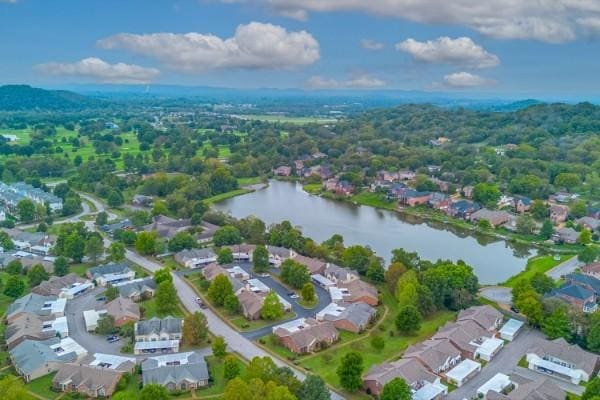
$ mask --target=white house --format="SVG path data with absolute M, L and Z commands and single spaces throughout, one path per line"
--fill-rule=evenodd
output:
M 512 341 L 519 333 L 524 325 L 524 322 L 519 320 L 514 319 L 510 319 L 505 323 L 499 331 L 500 336 L 503 340 Z
M 465 359 L 445 374 L 448 381 L 456 386 L 461 387 L 465 383 L 472 377 L 481 371 L 481 364 L 469 359 Z

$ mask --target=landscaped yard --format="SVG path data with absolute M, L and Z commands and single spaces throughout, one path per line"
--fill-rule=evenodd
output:
M 394 201 L 388 201 L 384 198 L 379 193 L 367 192 L 361 192 L 351 197 L 351 200 L 359 204 L 373 207 L 378 208 L 393 210 L 397 209 L 397 203 Z
M 215 356 L 210 356 L 206 358 L 208 366 L 210 375 L 212 381 L 209 387 L 204 389 L 200 389 L 196 391 L 196 397 L 199 398 L 217 395 L 223 393 L 226 383 L 223 374 L 224 374 L 223 361 Z M 243 374 L 245 370 L 246 366 L 242 361 L 238 359 L 238 361 L 241 367 L 241 374 Z
M 55 392 L 51 390 L 52 384 L 52 380 L 56 373 L 52 373 L 39 378 L 32 381 L 26 385 L 27 389 L 33 393 L 44 398 L 49 399 L 55 399 L 60 396 L 61 393 Z
M 139 303 L 141 309 L 143 309 L 143 319 L 149 319 L 154 317 L 163 318 L 169 316 L 183 318 L 185 314 L 180 304 L 177 305 L 177 307 L 174 312 L 162 313 L 158 312 L 156 305 L 156 301 L 154 297 L 150 299 Z
M 574 256 L 572 255 L 561 255 L 559 260 L 554 259 L 554 256 L 548 255 L 543 255 L 529 259 L 525 268 L 522 272 L 509 278 L 509 279 L 501 285 L 513 288 L 517 282 L 524 279 L 531 279 L 536 273 L 544 273 L 561 263 Z
M 232 191 L 216 195 L 208 198 L 203 201 L 209 204 L 210 204 L 222 201 L 227 199 L 230 198 L 249 193 L 251 192 L 251 190 L 245 189 L 237 189 Z

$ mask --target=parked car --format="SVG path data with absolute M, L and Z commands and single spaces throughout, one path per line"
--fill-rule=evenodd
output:
M 117 335 L 114 335 L 107 337 L 107 341 L 110 343 L 112 343 L 116 342 L 120 340 L 120 337 L 116 336 Z
M 107 298 L 104 296 L 100 296 L 96 298 L 96 301 L 106 301 Z
M 271 275 L 268 273 L 261 273 L 257 275 L 260 277 L 268 277 Z
M 518 314 L 520 313 L 519 309 L 514 306 L 511 306 L 510 310 L 515 313 Z
M 294 294 L 289 297 L 293 299 L 298 299 L 300 296 L 296 294 Z

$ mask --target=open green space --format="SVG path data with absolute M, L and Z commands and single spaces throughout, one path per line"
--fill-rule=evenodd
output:
M 259 177 L 239 178 L 237 180 L 239 186 L 245 186 L 258 184 L 263 182 L 264 180 L 263 178 L 259 176 Z
M 156 303 L 156 300 L 153 296 L 153 298 L 143 301 L 139 303 L 141 310 L 142 308 L 143 319 L 150 319 L 154 317 L 163 318 L 169 316 L 183 318 L 185 314 L 182 308 L 181 304 L 177 304 L 177 307 L 171 312 L 163 313 L 158 311 Z
M 308 193 L 317 195 L 321 193 L 323 188 L 322 184 L 318 183 L 313 183 L 315 184 L 305 184 L 303 187 L 304 190 Z
M 234 197 L 246 194 L 251 192 L 251 190 L 245 189 L 237 189 L 232 191 L 213 196 L 208 198 L 204 200 L 206 203 L 210 204 L 218 202 Z
M 377 193 L 369 192 L 365 191 L 352 196 L 350 200 L 359 204 L 373 207 L 378 208 L 393 210 L 397 209 L 397 205 L 395 201 L 389 201 L 384 198 L 381 194 Z
M 40 396 L 46 399 L 55 399 L 59 397 L 61 393 L 52 390 L 52 380 L 56 373 L 52 373 L 36 379 L 27 384 L 26 387 L 28 390 L 38 396 Z
M 534 257 L 528 260 L 527 264 L 524 270 L 510 278 L 501 285 L 513 288 L 519 280 L 530 280 L 536 273 L 544 273 L 561 263 L 574 256 L 572 255 L 562 255 L 557 259 L 550 255 L 543 255 Z

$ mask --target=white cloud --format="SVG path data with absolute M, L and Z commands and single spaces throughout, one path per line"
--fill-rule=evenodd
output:
M 37 70 L 50 75 L 82 77 L 93 79 L 95 81 L 105 83 L 131 83 L 135 84 L 148 83 L 154 80 L 160 75 L 160 70 L 153 68 L 148 68 L 136 65 L 122 63 L 110 64 L 100 58 L 88 58 L 72 63 L 66 63 L 52 62 L 38 65 L 34 67 Z
M 255 22 L 245 25 L 238 26 L 233 37 L 224 39 L 211 34 L 204 34 L 193 32 L 185 34 L 168 33 L 138 34 L 122 33 L 99 40 L 98 44 L 101 48 L 110 49 L 120 48 L 138 54 L 153 58 L 174 69 L 191 73 L 219 69 L 239 68 L 244 69 L 275 69 L 288 68 L 312 64 L 319 59 L 319 42 L 307 31 L 289 32 L 281 26 Z
M 593 35 L 597 35 L 600 34 L 600 17 L 589 17 L 587 18 L 581 18 L 577 20 L 577 22 L 587 34 Z
M 383 43 L 379 42 L 369 39 L 362 39 L 360 43 L 362 48 L 369 50 L 376 51 L 384 49 L 385 45 Z
M 350 77 L 344 80 L 340 80 L 325 78 L 318 76 L 311 77 L 305 82 L 305 86 L 311 89 L 341 89 L 345 88 L 364 89 L 375 88 L 384 86 L 385 82 L 382 80 L 367 74 L 358 74 Z
M 284 14 L 294 16 L 298 19 L 306 19 L 309 12 L 359 11 L 379 15 L 399 18 L 422 23 L 435 24 L 447 24 L 467 26 L 481 33 L 492 37 L 506 39 L 529 39 L 553 43 L 561 43 L 576 39 L 578 28 L 577 19 L 600 15 L 600 2 L 596 0 L 467 0 L 313 0 L 253 0 L 260 5 L 266 1 L 277 11 Z
M 447 64 L 471 67 L 476 68 L 485 68 L 494 67 L 498 65 L 500 61 L 496 55 L 490 53 L 467 37 L 461 37 L 454 39 L 447 37 L 441 37 L 433 41 L 420 42 L 411 38 L 400 43 L 396 44 L 396 49 L 409 53 L 417 61 L 436 64 Z
M 495 81 L 487 79 L 477 75 L 466 72 L 459 72 L 450 74 L 444 76 L 444 85 L 449 87 L 458 88 L 469 88 L 488 85 L 496 83 Z

